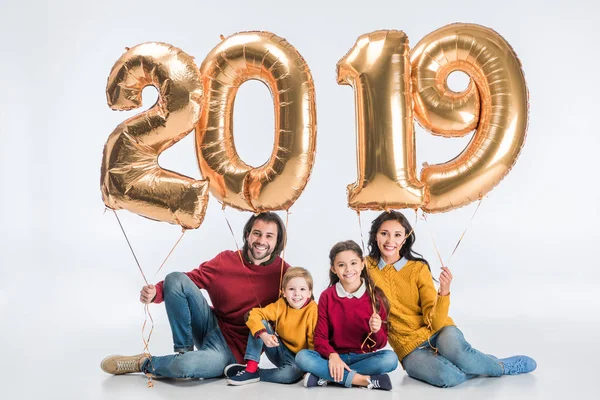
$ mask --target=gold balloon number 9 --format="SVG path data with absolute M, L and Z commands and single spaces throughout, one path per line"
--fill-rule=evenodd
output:
M 111 209 L 127 209 L 149 218 L 181 225 L 185 228 L 196 228 L 202 223 L 208 198 L 207 189 L 223 204 L 254 212 L 289 209 L 301 194 L 309 178 L 314 161 L 316 138 L 315 90 L 309 68 L 297 50 L 282 38 L 267 32 L 243 32 L 225 39 L 210 52 L 199 69 L 183 51 L 166 44 L 146 43 L 128 50 L 113 67 L 107 86 L 108 105 L 116 109 L 139 108 L 142 88 L 153 84 L 159 91 L 159 100 L 153 108 L 120 124 L 110 136 L 104 150 L 101 183 L 104 203 Z M 348 187 L 348 204 L 355 209 L 421 208 L 428 212 L 441 212 L 465 205 L 487 193 L 506 175 L 514 164 L 524 142 L 528 115 L 528 94 L 520 63 L 510 45 L 497 33 L 487 28 L 471 24 L 452 24 L 429 34 L 410 52 L 407 35 L 398 31 L 379 31 L 361 36 L 347 55 L 338 62 L 338 83 L 352 85 L 356 100 L 358 180 Z M 240 85 L 248 79 L 257 79 L 266 84 L 273 97 L 275 113 L 275 141 L 270 159 L 262 166 L 252 167 L 243 162 L 236 152 L 233 140 L 233 104 Z M 461 154 L 449 162 L 425 167 L 417 179 L 413 122 L 415 118 L 431 133 L 448 137 L 464 135 L 476 128 L 472 140 Z M 201 172 L 207 180 L 197 180 L 160 168 L 157 161 L 159 154 L 189 133 L 196 126 L 196 151 Z M 446 78 L 455 70 L 465 71 L 472 79 L 465 92 L 455 93 L 447 87 Z

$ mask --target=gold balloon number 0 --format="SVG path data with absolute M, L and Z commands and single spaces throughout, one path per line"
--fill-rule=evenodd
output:
M 159 101 L 150 110 L 125 121 L 114 130 L 105 146 L 101 182 L 104 203 L 111 209 L 127 209 L 149 218 L 195 228 L 201 224 L 208 199 L 207 188 L 222 204 L 254 212 L 289 209 L 302 192 L 309 178 L 315 157 L 316 125 L 314 84 L 309 69 L 301 55 L 285 40 L 267 32 L 243 32 L 225 39 L 211 51 L 199 69 L 185 52 L 166 44 L 148 43 L 131 48 L 115 64 L 108 81 L 107 94 L 109 105 L 116 109 L 139 108 L 142 87 L 153 84 L 159 91 Z M 378 210 L 398 208 L 421 208 L 428 212 L 441 212 L 465 205 L 487 193 L 506 175 L 514 164 L 524 142 L 528 115 L 528 93 L 520 63 L 510 45 L 492 29 L 472 24 L 452 24 L 426 35 L 410 53 L 407 36 L 401 31 L 377 31 L 360 37 L 352 49 L 338 63 L 338 83 L 352 85 L 356 100 L 358 180 L 348 187 L 348 205 L 355 210 Z M 233 140 L 233 105 L 238 88 L 249 78 L 265 82 L 272 93 L 275 111 L 275 144 L 270 158 L 264 165 L 254 168 L 244 163 L 237 154 Z M 476 128 L 472 139 L 462 153 L 449 162 L 425 167 L 417 179 L 413 122 L 414 118 L 433 134 L 449 137 L 465 135 Z M 159 154 L 189 133 L 196 126 L 196 151 L 201 172 L 207 180 L 196 180 L 160 168 L 157 161 Z M 469 86 L 461 94 L 450 91 L 446 82 L 448 75 L 455 70 L 465 71 L 471 78 Z

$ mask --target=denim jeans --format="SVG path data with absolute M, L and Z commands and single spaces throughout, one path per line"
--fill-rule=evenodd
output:
M 340 358 L 350 367 L 351 371 L 344 370 L 344 375 L 341 383 L 346 387 L 352 387 L 352 380 L 356 373 L 364 375 L 376 375 L 390 372 L 396 369 L 398 363 L 398 359 L 395 353 L 389 350 L 381 350 L 371 353 L 357 354 L 353 353 L 343 354 L 339 354 Z M 333 378 L 330 374 L 328 360 L 324 359 L 319 353 L 313 350 L 301 350 L 296 356 L 296 362 L 300 368 L 330 382 L 334 382 Z
M 473 348 L 465 339 L 462 332 L 456 326 L 447 326 L 437 332 L 427 341 L 407 355 L 402 361 L 403 366 L 410 377 L 417 379 L 438 387 L 452 387 L 460 384 L 471 378 L 482 375 L 497 377 L 503 375 L 503 368 L 496 358 L 485 354 Z M 438 349 L 437 355 L 432 346 Z
M 269 347 L 265 346 L 263 340 L 250 334 L 249 337 L 245 355 L 245 359 L 260 362 L 260 358 L 263 348 L 267 357 L 277 368 L 271 369 L 259 369 L 260 380 L 264 382 L 283 383 L 293 383 L 299 380 L 303 376 L 304 372 L 295 362 L 295 354 L 284 345 L 280 338 L 278 347 Z M 275 334 L 268 321 L 262 320 L 263 324 L 269 334 Z
M 165 306 L 172 332 L 174 344 L 174 351 L 181 354 L 162 356 L 153 356 L 143 364 L 142 371 L 150 373 L 158 377 L 183 378 L 212 378 L 222 376 L 224 368 L 228 365 L 236 361 L 221 332 L 214 314 L 200 290 L 184 273 L 174 272 L 167 275 L 163 286 Z M 194 344 L 197 350 L 194 352 Z

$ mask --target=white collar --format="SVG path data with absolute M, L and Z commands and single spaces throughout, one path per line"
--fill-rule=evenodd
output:
M 406 258 L 402 257 L 396 262 L 392 264 L 396 271 L 400 271 L 406 264 L 408 261 Z M 388 264 L 384 261 L 382 257 L 380 257 L 378 264 L 378 269 L 383 270 Z
M 354 292 L 352 293 L 346 292 L 341 283 L 341 282 L 338 281 L 335 286 L 338 297 L 343 298 L 360 298 L 366 291 L 366 286 L 364 281 L 365 280 L 361 278 L 361 282 L 362 282 L 361 286 Z

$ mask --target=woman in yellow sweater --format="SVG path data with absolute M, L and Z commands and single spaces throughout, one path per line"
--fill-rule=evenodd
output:
M 245 355 L 246 365 L 232 364 L 225 368 L 224 373 L 227 377 L 228 384 L 237 386 L 260 381 L 279 383 L 293 383 L 299 380 L 304 374 L 295 361 L 296 354 L 301 350 L 314 348 L 313 338 L 318 314 L 318 308 L 312 293 L 313 287 L 313 281 L 310 274 L 305 268 L 293 267 L 288 269 L 282 279 L 283 297 L 263 308 L 253 308 L 250 312 L 246 324 L 251 332 L 249 337 Z M 263 347 L 268 358 L 278 368 L 266 369 L 260 369 L 258 366 Z M 271 326 L 269 320 L 275 322 L 275 332 Z
M 373 222 L 369 234 L 367 265 L 368 271 L 375 285 L 382 289 L 389 301 L 391 308 L 388 317 L 389 342 L 409 376 L 439 387 L 452 387 L 478 375 L 490 376 L 513 375 L 531 372 L 536 368 L 536 361 L 525 356 L 517 356 L 501 359 L 483 353 L 471 347 L 449 316 L 451 271 L 443 266 L 439 281 L 439 290 L 436 291 L 428 263 L 411 249 L 416 239 L 414 232 L 405 216 L 398 211 L 382 212 Z

